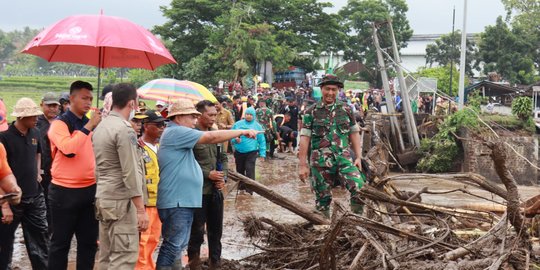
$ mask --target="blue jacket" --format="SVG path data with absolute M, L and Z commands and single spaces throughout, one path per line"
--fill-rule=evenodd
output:
M 241 153 L 245 153 L 254 151 L 259 150 L 259 157 L 266 157 L 266 142 L 265 138 L 264 133 L 259 133 L 255 139 L 248 138 L 244 136 L 240 136 L 241 142 L 237 143 L 235 138 L 231 140 L 235 150 Z M 245 114 L 249 114 L 253 115 L 253 119 L 250 123 L 244 119 L 237 122 L 233 125 L 232 130 L 245 130 L 249 129 L 261 131 L 265 131 L 262 127 L 256 120 L 256 113 L 254 108 L 251 107 L 246 110 Z

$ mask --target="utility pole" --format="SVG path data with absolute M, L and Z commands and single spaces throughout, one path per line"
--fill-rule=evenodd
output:
M 386 72 L 386 66 L 384 60 L 379 43 L 377 32 L 377 28 L 374 22 L 372 25 L 373 29 L 372 33 L 375 47 L 376 47 L 378 63 L 379 63 L 379 68 L 381 75 L 382 82 L 385 93 L 388 112 L 391 114 L 390 119 L 391 124 L 393 132 L 397 136 L 400 149 L 402 152 L 404 149 L 404 145 L 400 127 L 395 114 L 395 107 L 392 96 L 390 90 L 388 76 Z
M 464 95 L 465 73 L 466 51 L 466 38 L 467 34 L 466 30 L 467 16 L 467 0 L 464 0 L 463 29 L 462 28 L 461 45 L 460 66 L 459 89 L 458 95 L 459 97 L 459 102 L 458 107 L 460 110 L 463 109 L 465 96 Z
M 455 7 L 454 5 L 453 11 L 453 15 L 451 39 L 450 58 L 450 79 L 449 96 L 452 97 L 453 73 L 454 63 L 454 57 L 453 59 L 454 51 L 454 43 L 455 23 Z M 451 112 L 451 102 L 449 99 L 448 104 L 448 111 L 447 109 L 448 116 Z
M 407 87 L 401 66 L 401 61 L 393 28 L 392 21 L 388 19 L 389 28 L 391 33 L 393 48 L 394 59 L 396 63 L 396 68 L 399 81 L 399 85 L 401 90 L 402 106 L 404 113 L 408 135 L 410 139 L 411 144 L 415 145 L 418 148 L 420 148 L 420 142 L 417 130 L 417 128 L 413 112 L 412 113 L 411 102 L 409 96 L 408 87 Z

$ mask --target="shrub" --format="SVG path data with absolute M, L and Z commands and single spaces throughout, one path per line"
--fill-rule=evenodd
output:
M 513 100 L 512 105 L 512 113 L 522 120 L 526 121 L 531 117 L 532 111 L 532 99 L 528 97 L 518 97 Z
M 432 138 L 422 140 L 420 149 L 422 157 L 417 164 L 417 169 L 424 172 L 432 172 L 437 173 L 449 171 L 452 167 L 455 159 L 459 153 L 459 149 L 454 134 L 457 134 L 459 130 L 463 128 L 476 129 L 479 124 L 476 116 L 472 109 L 466 108 L 447 117 L 439 127 L 439 132 Z

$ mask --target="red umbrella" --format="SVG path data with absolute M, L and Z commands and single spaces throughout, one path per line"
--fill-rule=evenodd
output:
M 98 89 L 97 93 L 99 97 L 100 77 L 101 68 L 121 67 L 132 68 L 141 68 L 153 70 L 162 65 L 176 62 L 170 53 L 161 42 L 151 33 L 142 27 L 122 18 L 102 15 L 79 15 L 68 17 L 43 30 L 21 52 L 38 56 L 50 62 L 66 62 L 90 65 L 98 67 Z

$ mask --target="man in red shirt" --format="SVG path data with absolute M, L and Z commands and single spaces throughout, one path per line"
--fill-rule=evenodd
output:
M 67 269 L 68 254 L 74 234 L 77 239 L 77 269 L 93 269 L 97 250 L 98 228 L 98 222 L 95 216 L 94 203 L 96 188 L 94 151 L 92 145 L 92 132 L 102 119 L 99 111 L 93 111 L 90 119 L 85 116 L 91 108 L 93 98 L 92 85 L 82 81 L 75 81 L 70 88 L 70 109 L 53 121 L 49 129 L 48 136 L 51 143 L 52 161 L 51 172 L 52 178 L 48 196 L 52 222 L 52 234 L 49 255 L 49 269 Z

